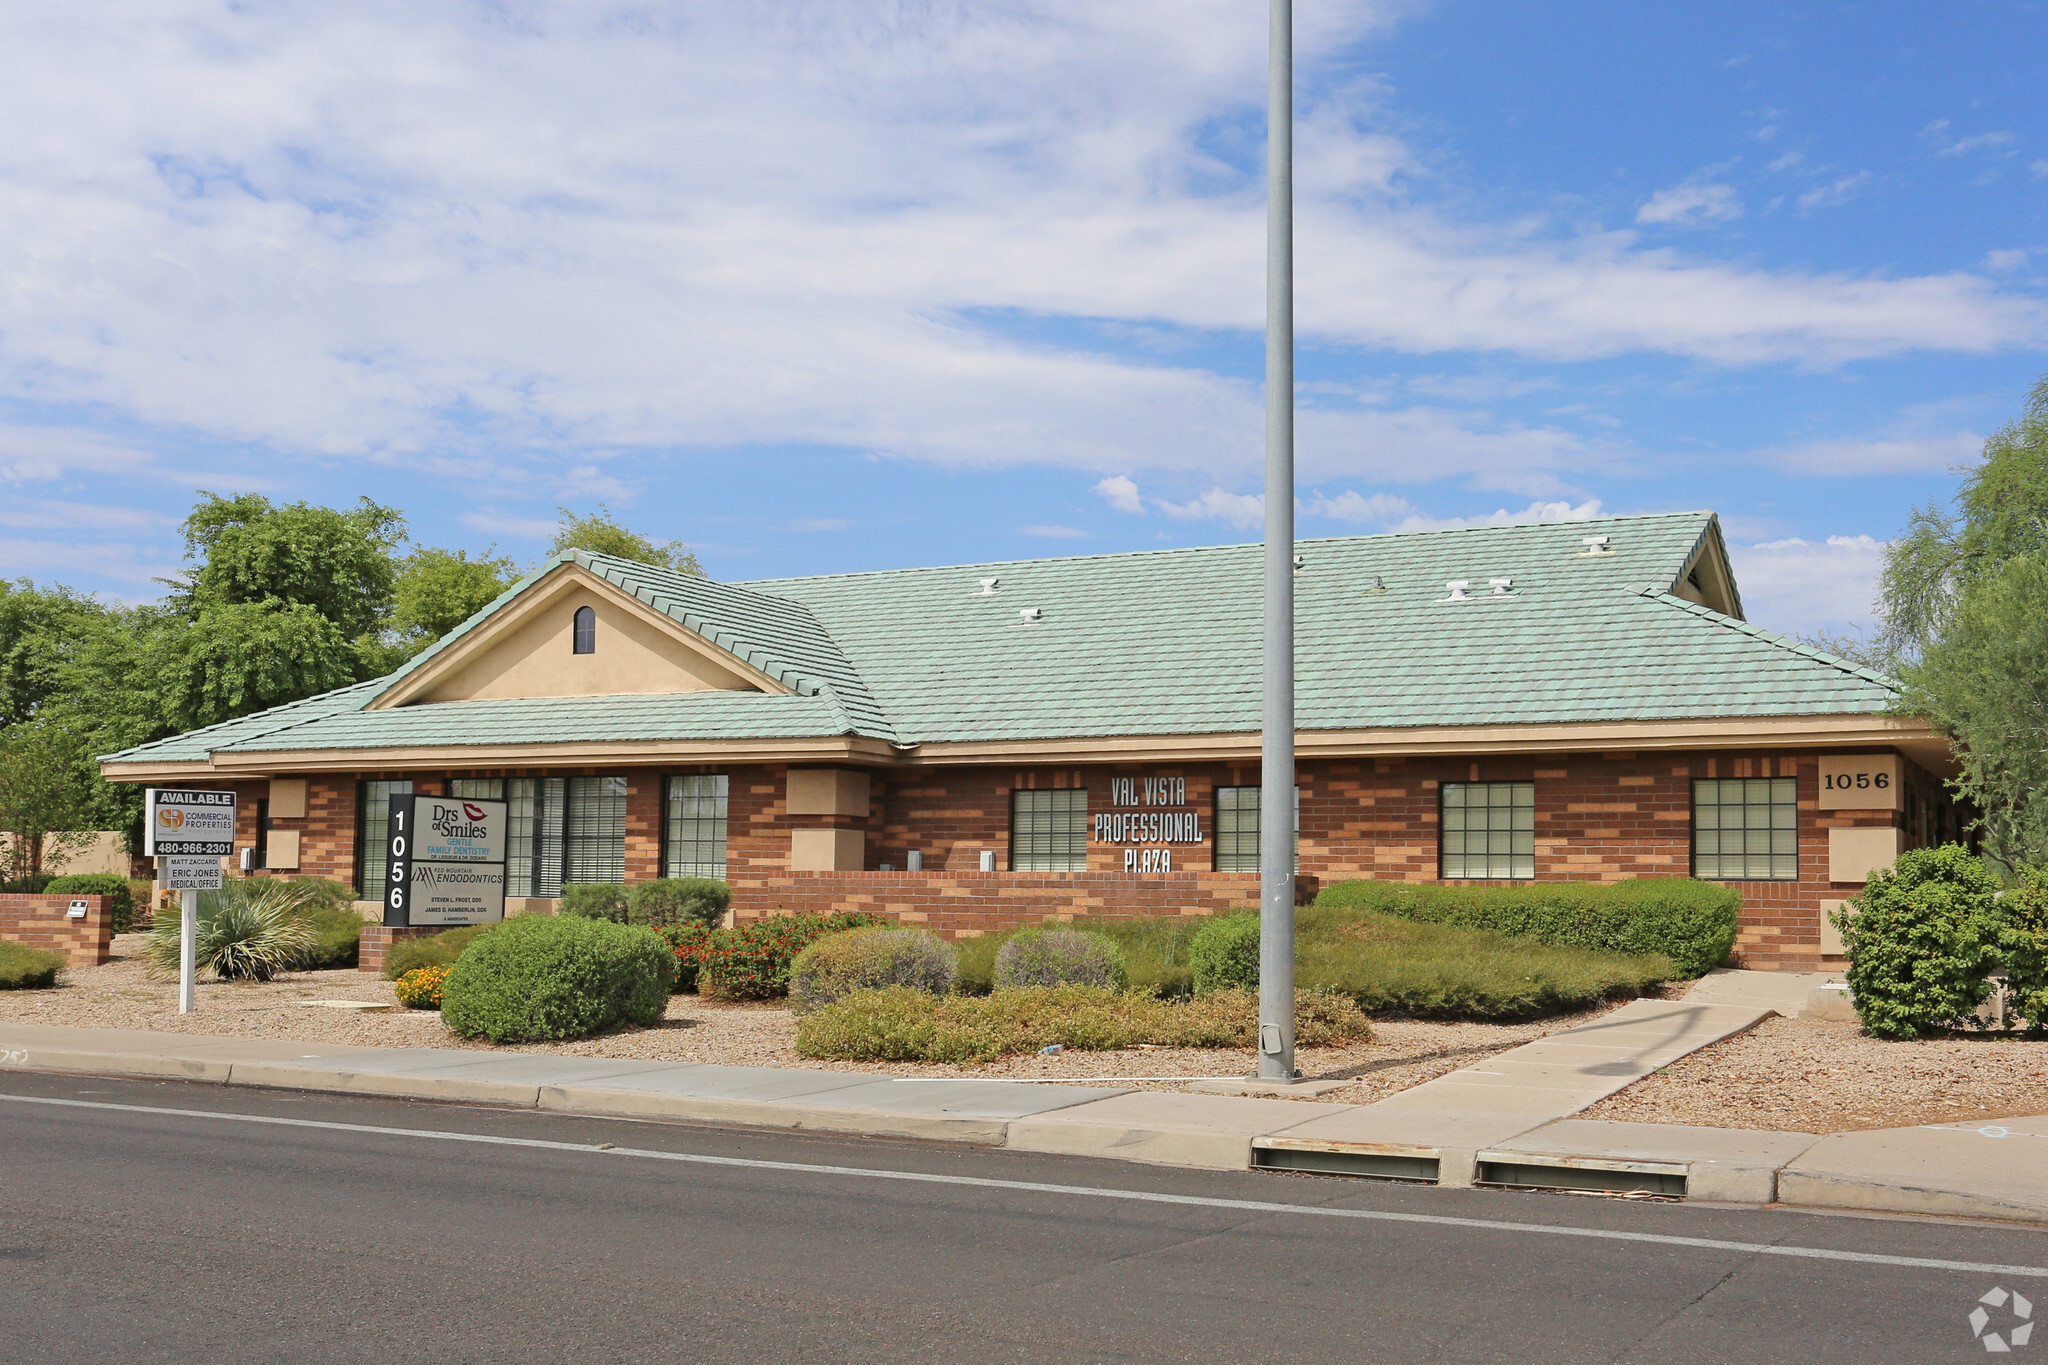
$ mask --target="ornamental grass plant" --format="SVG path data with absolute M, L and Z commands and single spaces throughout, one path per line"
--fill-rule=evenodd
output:
M 820 1060 L 973 1063 L 1056 1044 L 1075 1050 L 1117 1050 L 1145 1044 L 1173 1048 L 1250 1048 L 1256 1036 L 1258 1005 L 1251 993 L 1227 989 L 1192 999 L 1171 1000 L 1150 994 L 1070 985 L 999 990 L 987 996 L 939 996 L 901 987 L 856 992 L 803 1017 L 797 1027 L 798 1054 Z M 1305 1047 L 1340 1045 L 1370 1038 L 1370 1022 L 1346 996 L 1328 989 L 1301 991 L 1297 1003 L 1297 1041 Z
M 1129 975 L 1123 952 L 1114 940 L 1105 935 L 1067 927 L 1040 926 L 1014 934 L 1000 947 L 994 959 L 993 986 L 999 990 L 1036 986 L 1081 985 L 1122 992 L 1129 985 Z
M 300 966 L 315 945 L 315 936 L 299 913 L 307 897 L 288 882 L 255 878 L 230 878 L 220 890 L 197 892 L 196 965 L 223 980 L 267 981 Z M 145 953 L 154 974 L 175 976 L 179 972 L 182 908 L 156 913 Z

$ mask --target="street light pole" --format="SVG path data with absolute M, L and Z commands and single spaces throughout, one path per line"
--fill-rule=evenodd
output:
M 1294 386 L 1292 220 L 1292 0 L 1270 0 L 1268 151 L 1264 597 L 1264 685 L 1260 817 L 1261 887 L 1259 1077 L 1288 1080 L 1294 1078 L 1294 883 L 1295 876 L 1294 561 Z

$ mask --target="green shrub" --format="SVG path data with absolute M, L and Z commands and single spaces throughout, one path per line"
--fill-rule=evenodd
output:
M 1041 926 L 1012 935 L 997 952 L 994 965 L 994 987 L 1000 990 L 1034 986 L 1080 985 L 1122 991 L 1129 985 L 1129 973 L 1121 948 L 1105 935 L 1070 928 Z
M 1470 887 L 1375 881 L 1339 882 L 1325 889 L 1314 902 L 1318 907 L 1372 910 L 1412 920 L 1480 929 L 1549 945 L 1630 954 L 1658 954 L 1668 959 L 1682 978 L 1695 978 L 1724 962 L 1735 940 L 1740 910 L 1740 893 L 1722 885 L 1685 878 L 1647 878 L 1608 883 L 1576 882 Z
M 1083 917 L 1047 925 L 1100 935 L 1113 943 L 1124 957 L 1129 990 L 1167 997 L 1186 997 L 1194 992 L 1190 953 L 1194 935 L 1212 920 L 1204 914 L 1148 917 Z M 957 989 L 964 993 L 985 994 L 994 988 L 995 959 L 1009 939 L 1031 930 L 1027 928 L 995 932 L 959 941 L 959 975 Z
M 316 877 L 272 878 L 290 889 L 300 904 L 308 910 L 340 908 L 350 908 L 358 898 L 350 885 Z
M 658 926 L 653 931 L 666 943 L 675 959 L 675 973 L 672 985 L 673 992 L 693 992 L 697 990 L 700 970 L 716 939 L 718 931 L 700 922 L 692 921 L 688 923 Z
M 575 883 L 563 885 L 556 909 L 557 915 L 603 920 L 623 924 L 628 921 L 628 900 L 625 886 L 615 883 Z
M 724 1000 L 757 1000 L 781 997 L 788 994 L 790 968 L 797 953 L 828 934 L 882 923 L 876 917 L 862 913 L 840 913 L 828 915 L 780 915 L 749 921 L 731 929 L 716 932 L 701 964 L 698 979 L 699 995 Z
M 492 927 L 463 950 L 443 984 L 442 1020 L 460 1035 L 481 1036 L 500 1044 L 580 1037 L 625 1022 L 644 1026 L 657 1022 L 664 1013 L 673 971 L 673 958 L 660 937 L 645 929 L 574 916 L 522 916 Z
M 9 894 L 41 894 L 55 878 L 52 874 L 39 874 L 30 876 L 0 881 L 0 893 Z
M 1257 1000 L 1245 991 L 1221 990 L 1194 999 L 1168 1000 L 1150 994 L 1114 992 L 1080 985 L 1000 990 L 989 996 L 936 996 L 902 987 L 855 992 L 800 1019 L 796 1043 L 800 1055 L 816 1059 L 876 1061 L 977 1062 L 1057 1044 L 1077 1050 L 1113 1050 L 1145 1044 L 1178 1048 L 1213 1047 L 1249 1048 L 1257 1032 Z M 1297 1002 L 1297 1038 L 1306 1046 L 1335 1045 L 1370 1038 L 1370 1024 L 1352 1002 L 1338 992 L 1304 991 Z
M 321 903 L 317 901 L 299 908 L 298 916 L 311 935 L 312 941 L 297 965 L 306 970 L 334 970 L 356 967 L 359 959 L 360 937 L 366 921 L 348 904 Z
M 1238 989 L 1257 993 L 1260 974 L 1260 920 L 1257 914 L 1229 914 L 1211 919 L 1194 935 L 1190 947 L 1191 971 L 1195 993 L 1202 994 L 1221 989 Z
M 69 961 L 63 954 L 0 939 L 0 990 L 47 989 L 56 986 Z
M 2000 923 L 1995 907 L 1996 881 L 1969 849 L 1954 844 L 1902 853 L 1892 868 L 1871 874 L 1864 892 L 1835 915 L 1849 961 L 1847 977 L 1856 1010 L 1870 1034 L 1887 1039 L 1909 1039 L 1963 1023 L 1991 991 L 1986 976 L 2000 964 Z
M 714 928 L 719 927 L 730 904 L 732 890 L 726 882 L 705 878 L 672 878 L 635 883 L 627 891 L 627 918 L 630 923 L 656 928 L 695 922 Z
M 857 991 L 900 986 L 937 995 L 951 993 L 956 976 L 956 955 L 951 945 L 929 931 L 916 928 L 869 927 L 829 934 L 816 940 L 796 955 L 791 964 L 789 991 L 792 1009 L 802 1015 Z
M 2019 885 L 2006 891 L 1997 901 L 2000 924 L 2000 953 L 2006 968 L 2010 993 L 2009 1011 L 2027 1019 L 2031 1037 L 2048 1036 L 2048 869 L 2032 869 L 2025 872 Z
M 385 979 L 393 980 L 424 966 L 451 966 L 473 942 L 493 925 L 462 926 L 423 938 L 401 939 L 390 944 L 382 970 Z
M 268 980 L 299 965 L 313 945 L 315 937 L 299 916 L 299 899 L 287 884 L 263 879 L 235 878 L 227 880 L 221 890 L 197 893 L 196 964 L 224 980 Z M 154 915 L 146 954 L 154 971 L 174 976 L 180 969 L 181 910 Z
M 111 874 L 72 874 L 52 878 L 44 888 L 44 894 L 78 896 L 105 896 L 109 898 L 109 909 L 113 934 L 127 933 L 136 918 L 136 903 L 128 878 Z

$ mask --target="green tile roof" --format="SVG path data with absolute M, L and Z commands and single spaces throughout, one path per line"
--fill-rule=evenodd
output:
M 1259 728 L 1261 547 L 1250 544 L 725 584 L 577 551 L 566 555 L 795 690 L 795 695 L 723 693 L 435 703 L 365 711 L 389 678 L 124 752 L 119 760 L 203 758 L 206 752 L 436 745 L 864 736 L 904 743 L 1250 732 Z M 1711 513 L 1684 514 L 1301 541 L 1297 594 L 1297 713 L 1302 730 L 1852 714 L 1885 711 L 1896 686 L 1877 674 L 1673 595 L 1696 556 L 1720 535 Z M 396 676 L 412 670 L 531 584 L 529 578 Z M 1584 536 L 1608 535 L 1612 555 L 1585 556 Z M 1445 600 L 1452 579 L 1468 580 L 1471 601 Z M 1504 596 L 1489 591 L 1494 578 L 1512 580 Z

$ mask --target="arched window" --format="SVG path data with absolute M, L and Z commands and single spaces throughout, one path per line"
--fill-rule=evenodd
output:
M 583 606 L 576 610 L 573 620 L 573 653 L 580 655 L 595 653 L 595 615 L 593 607 Z

